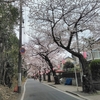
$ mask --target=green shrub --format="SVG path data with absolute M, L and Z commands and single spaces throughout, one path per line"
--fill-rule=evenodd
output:
M 90 67 L 92 75 L 92 79 L 96 81 L 100 80 L 100 59 L 98 59 L 91 61 L 90 66 Z
M 74 64 L 73 63 L 69 61 L 70 62 L 66 62 L 63 67 L 63 70 L 66 72 L 73 72 L 74 70 Z

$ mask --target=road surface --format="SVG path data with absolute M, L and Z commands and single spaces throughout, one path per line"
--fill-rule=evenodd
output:
M 31 79 L 27 79 L 26 84 L 25 82 L 24 90 L 21 100 L 83 100 L 79 98 L 72 95 L 67 94 L 65 91 L 65 93 L 60 91 L 55 88 L 52 87 L 39 82 L 39 81 Z

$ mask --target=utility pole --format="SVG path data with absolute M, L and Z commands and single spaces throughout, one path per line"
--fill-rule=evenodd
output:
M 77 30 L 77 26 L 76 28 L 76 36 L 77 48 L 78 53 L 80 53 L 79 42 Z M 80 77 L 81 75 L 81 82 L 83 86 L 83 81 L 82 77 L 83 75 L 83 71 L 82 66 L 80 61 L 79 59 L 79 64 L 81 68 Z
M 21 55 L 20 51 L 22 44 L 22 0 L 20 0 L 20 20 L 19 33 L 19 55 L 18 68 L 18 93 L 21 93 Z
M 77 28 L 76 29 L 76 36 L 77 48 L 78 53 L 80 53 L 79 45 L 79 41 L 78 37 Z M 75 74 L 76 78 L 77 91 L 79 91 L 78 88 L 78 82 L 77 77 L 76 70 L 75 68 L 75 72 L 76 76 Z M 79 59 L 79 63 L 80 67 L 81 67 L 81 64 Z M 81 76 L 81 82 L 82 80 L 82 74 Z M 81 68 L 81 69 L 82 69 L 83 68 Z

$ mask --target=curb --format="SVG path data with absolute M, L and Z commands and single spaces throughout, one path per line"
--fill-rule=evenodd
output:
M 48 84 L 48 85 L 53 87 L 55 88 L 57 87 L 51 84 Z
M 86 98 L 76 93 L 75 93 L 68 91 L 64 91 L 66 92 L 79 97 L 85 100 L 91 100 L 88 98 Z
M 18 100 L 22 100 L 22 98 L 25 88 L 24 88 L 26 81 L 22 83 L 24 84 L 21 85 L 21 94 L 20 92 Z
M 66 92 L 76 96 L 81 98 L 85 100 L 91 100 L 88 98 L 84 97 L 81 95 L 77 93 L 75 93 L 68 91 L 64 91 Z M 57 87 L 51 84 L 48 84 L 48 85 L 53 87 L 56 88 L 57 88 Z

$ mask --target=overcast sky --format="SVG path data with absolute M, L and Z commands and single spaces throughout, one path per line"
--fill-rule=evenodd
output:
M 23 44 L 29 41 L 29 36 L 26 34 L 29 33 L 29 31 L 31 31 L 29 28 L 29 24 L 28 20 L 29 20 L 28 16 L 29 12 L 29 8 L 27 6 L 25 7 L 26 6 L 22 7 L 23 11 L 23 16 L 24 22 L 22 30 L 22 38 L 23 36 L 22 41 Z M 45 0 L 30 0 L 33 1 L 35 3 L 42 2 Z M 19 37 L 19 33 L 18 32 L 17 37 Z
M 29 8 L 27 7 L 23 7 L 23 16 L 24 22 L 22 31 L 23 35 L 23 40 L 22 38 L 23 43 L 28 42 L 29 38 L 27 34 L 29 31 L 29 24 L 28 20 L 29 20 L 28 16 L 29 12 Z
M 22 14 L 24 23 L 22 25 L 22 44 L 26 43 L 27 41 L 28 43 L 29 38 L 27 34 L 29 30 L 29 24 L 28 20 L 29 20 L 28 16 L 29 12 L 29 8 L 24 6 L 23 8 L 22 6 L 23 11 Z M 19 39 L 19 25 L 17 28 L 16 34 Z

